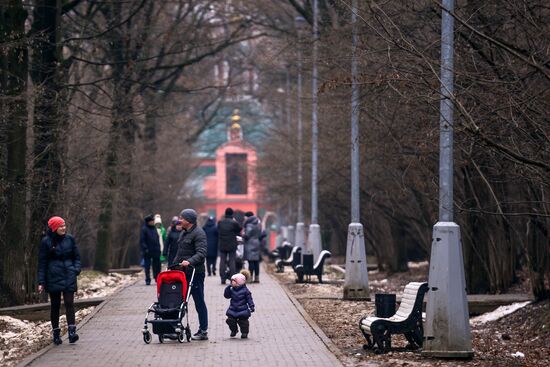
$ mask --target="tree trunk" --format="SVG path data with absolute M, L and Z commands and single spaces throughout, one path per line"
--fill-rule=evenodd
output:
M 133 99 L 131 82 L 129 81 L 132 68 L 129 64 L 130 58 L 128 52 L 128 41 L 121 28 L 116 28 L 110 32 L 110 55 L 114 63 L 112 75 L 113 81 L 113 102 L 111 116 L 111 126 L 105 164 L 105 180 L 98 223 L 97 239 L 94 269 L 106 273 L 112 264 L 113 248 L 113 241 L 118 240 L 118 249 L 125 246 L 129 246 L 128 239 L 117 236 L 113 232 L 113 222 L 115 214 L 124 215 L 131 202 L 129 198 L 132 192 L 131 181 L 132 158 L 133 152 L 132 148 L 135 134 L 135 123 L 133 117 Z M 104 10 L 105 17 L 115 24 L 121 23 L 122 15 L 122 6 L 120 2 L 116 2 Z M 123 210 L 116 211 L 118 202 Z
M 37 0 L 35 4 L 32 31 L 34 37 L 31 74 L 35 91 L 33 164 L 30 190 L 31 194 L 31 204 L 27 258 L 27 285 L 34 288 L 36 282 L 38 249 L 38 244 L 44 233 L 46 220 L 53 215 L 63 215 L 59 210 L 61 201 L 60 194 L 62 182 L 62 172 L 61 165 L 63 148 L 60 136 L 63 129 L 63 115 L 61 111 L 66 108 L 61 91 L 63 83 L 61 69 L 62 60 L 59 41 L 60 33 L 61 0 Z
M 21 250 L 26 238 L 26 161 L 27 143 L 26 139 L 27 127 L 27 99 L 26 95 L 28 64 L 27 46 L 24 39 L 25 33 L 24 25 L 27 17 L 27 13 L 20 0 L 11 0 L 0 5 L 0 34 L 5 42 L 12 42 L 16 45 L 0 55 L 1 68 L 3 71 L 1 75 L 0 107 L 1 128 L 6 130 L 6 153 L 7 157 L 6 176 L 6 221 L 3 230 L 5 243 L 0 246 L 0 298 L 0 304 L 6 304 L 11 303 L 20 304 L 24 303 L 26 296 L 32 289 L 25 289 L 24 254 Z

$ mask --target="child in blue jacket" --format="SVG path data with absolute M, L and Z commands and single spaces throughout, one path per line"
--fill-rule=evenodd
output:
M 227 286 L 224 291 L 224 297 L 230 300 L 230 305 L 226 313 L 227 318 L 226 322 L 229 326 L 231 332 L 230 336 L 235 338 L 239 327 L 241 332 L 241 338 L 245 339 L 248 337 L 249 329 L 249 319 L 251 313 L 255 311 L 255 307 L 250 290 L 246 287 L 246 277 L 241 273 L 237 273 L 231 277 L 231 285 Z

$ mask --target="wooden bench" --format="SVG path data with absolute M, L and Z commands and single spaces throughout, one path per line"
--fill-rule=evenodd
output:
M 293 269 L 298 265 L 301 263 L 301 248 L 298 246 L 294 246 L 291 251 L 290 256 L 286 259 L 279 259 L 275 261 L 275 264 L 277 268 L 277 272 L 280 273 L 284 272 L 284 267 L 287 266 L 292 266 Z
M 303 255 L 302 257 L 303 263 L 296 266 L 294 270 L 297 276 L 297 283 L 304 283 L 304 276 L 306 276 L 307 281 L 310 282 L 312 274 L 318 276 L 319 283 L 322 283 L 322 278 L 324 263 L 327 258 L 331 257 L 331 253 L 329 251 L 323 250 L 320 254 L 316 264 L 313 266 L 313 255 Z
M 428 290 L 428 283 L 416 282 L 411 282 L 405 286 L 400 305 L 395 315 L 388 318 L 382 318 L 371 316 L 366 316 L 360 320 L 359 327 L 367 341 L 363 348 L 366 349 L 373 349 L 377 354 L 389 352 L 391 348 L 391 334 L 404 334 L 408 342 L 407 349 L 417 349 L 422 346 L 423 336 L 422 304 L 424 296 Z

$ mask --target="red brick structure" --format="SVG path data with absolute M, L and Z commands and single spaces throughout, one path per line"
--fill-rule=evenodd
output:
M 261 199 L 261 191 L 257 184 L 256 173 L 257 154 L 254 146 L 244 140 L 237 109 L 232 116 L 232 123 L 228 130 L 228 141 L 217 148 L 214 159 L 206 159 L 201 162 L 201 167 L 210 168 L 213 174 L 205 176 L 203 185 L 204 201 L 198 208 L 200 213 L 205 213 L 216 218 L 220 218 L 227 207 L 245 212 L 251 211 L 258 215 L 263 216 L 267 210 Z

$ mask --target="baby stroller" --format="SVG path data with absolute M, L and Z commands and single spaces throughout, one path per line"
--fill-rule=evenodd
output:
M 190 282 L 188 284 L 186 272 L 178 270 L 169 270 L 159 273 L 157 280 L 157 292 L 158 302 L 153 303 L 147 311 L 144 324 L 142 331 L 144 343 L 149 344 L 152 340 L 152 336 L 148 328 L 148 324 L 152 324 L 153 333 L 158 335 L 159 342 L 164 343 L 165 338 L 178 341 L 182 344 L 185 339 L 189 342 L 191 339 L 191 330 L 189 326 L 188 315 L 188 301 L 195 273 L 195 269 L 190 266 L 192 269 Z M 184 327 L 182 322 L 184 317 L 186 317 L 186 326 Z M 153 315 L 153 319 L 148 319 L 151 312 Z M 170 269 L 179 266 L 177 265 L 168 268 Z

